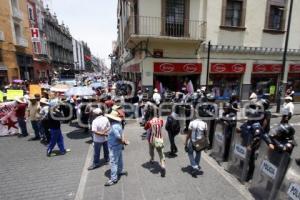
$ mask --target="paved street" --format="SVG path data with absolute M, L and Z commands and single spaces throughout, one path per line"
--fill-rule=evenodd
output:
M 130 200 L 141 199 L 151 200 L 156 199 L 252 199 L 245 186 L 241 184 L 229 174 L 211 158 L 207 154 L 203 154 L 201 162 L 203 174 L 194 179 L 189 173 L 188 162 L 187 156 L 183 150 L 183 142 L 184 136 L 180 135 L 176 139 L 179 149 L 178 157 L 174 158 L 167 158 L 166 162 L 167 166 L 167 176 L 161 179 L 157 162 L 153 167 L 148 164 L 149 159 L 147 141 L 141 139 L 140 135 L 144 130 L 134 122 L 129 122 L 126 127 L 126 135 L 131 142 L 124 152 L 125 168 L 129 173 L 129 177 L 123 177 L 118 184 L 109 188 L 104 187 L 104 183 L 108 180 L 109 172 L 109 166 L 103 166 L 93 171 L 87 171 L 85 168 L 89 166 L 92 156 L 92 145 L 88 144 L 90 139 L 89 137 L 81 133 L 77 128 L 63 125 L 63 129 L 66 146 L 72 150 L 66 156 L 46 157 L 45 147 L 38 142 L 29 142 L 27 137 L 22 139 L 15 137 L 4 137 L 0 138 L 0 177 L 1 181 L 0 186 L 0 199 L 8 200 L 9 199 L 17 200 L 22 199 L 63 199 L 126 199 Z M 296 129 L 298 134 L 300 130 L 299 122 L 300 116 L 296 116 L 292 119 L 292 123 L 297 124 Z M 169 144 L 166 138 L 166 147 L 165 152 L 169 151 Z M 271 123 L 277 123 L 280 118 L 273 118 Z M 300 152 L 296 148 L 295 155 L 300 158 Z M 296 138 L 299 144 L 300 140 L 300 136 L 296 133 Z M 156 153 L 156 161 L 158 157 Z

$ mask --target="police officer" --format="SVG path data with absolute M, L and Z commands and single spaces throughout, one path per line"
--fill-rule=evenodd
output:
M 214 133 L 214 129 L 216 120 L 214 116 L 219 116 L 216 114 L 218 114 L 215 106 L 214 106 L 216 99 L 214 95 L 210 93 L 211 94 L 208 94 L 206 98 L 207 98 L 208 103 L 206 107 L 206 112 L 208 115 L 208 117 L 212 117 L 213 119 L 210 120 L 210 130 L 208 130 L 209 138 L 209 144 L 210 142 L 208 149 L 211 149 L 213 144 Z
M 236 113 L 235 113 L 232 111 L 230 103 L 228 103 L 226 102 L 223 106 L 223 108 L 224 112 L 223 112 L 221 120 L 225 123 L 225 146 L 224 157 L 224 161 L 227 161 L 228 159 L 231 142 L 232 134 L 233 134 L 233 130 L 236 126 L 237 123 L 236 118 Z
M 263 129 L 264 133 L 268 133 L 270 131 L 270 127 L 271 113 L 269 109 L 270 105 L 270 104 L 269 100 L 265 99 L 261 99 L 255 104 L 257 105 L 259 109 L 263 109 L 261 113 L 262 114 L 260 122 Z
M 269 134 L 264 134 L 264 139 L 268 145 L 270 149 L 280 152 L 286 152 L 290 154 L 291 154 L 295 145 L 294 142 L 294 138 L 295 130 L 291 125 L 287 123 L 288 119 L 288 117 L 286 117 L 285 121 L 273 129 L 271 130 Z
M 255 167 L 255 156 L 260 145 L 261 138 L 263 134 L 263 129 L 259 121 L 260 117 L 260 113 L 258 111 L 256 107 L 251 107 L 246 111 L 246 115 L 248 118 L 247 122 L 244 123 L 240 128 L 241 131 L 242 145 L 247 147 L 248 151 L 250 151 L 249 160 L 249 169 L 247 177 L 247 181 L 248 181 L 252 178 Z

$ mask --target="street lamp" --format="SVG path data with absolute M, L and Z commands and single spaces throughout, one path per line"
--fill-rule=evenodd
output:
M 287 54 L 289 38 L 291 22 L 292 12 L 293 4 L 293 0 L 290 0 L 290 6 L 288 19 L 287 30 L 286 34 L 285 45 L 283 54 L 282 67 L 282 71 L 280 75 L 280 80 L 278 81 L 277 88 L 277 105 L 276 112 L 279 113 L 280 113 L 281 99 L 281 98 L 284 94 L 284 89 L 285 83 L 284 85 L 284 80 L 287 74 L 286 73 L 286 64 Z M 281 81 L 283 85 L 281 87 L 283 88 L 279 89 L 280 85 L 280 81 Z

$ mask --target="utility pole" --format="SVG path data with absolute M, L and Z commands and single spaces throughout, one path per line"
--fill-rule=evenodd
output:
M 281 99 L 282 96 L 284 96 L 284 88 L 285 86 L 284 81 L 286 70 L 285 71 L 286 67 L 287 54 L 289 39 L 290 31 L 292 12 L 293 4 L 293 0 L 290 0 L 289 16 L 288 17 L 287 29 L 285 43 L 283 55 L 282 66 L 282 70 L 280 76 L 280 80 L 278 81 L 277 88 L 277 105 L 276 112 L 279 113 L 280 113 Z M 281 85 L 280 83 L 281 80 Z M 281 86 L 281 90 L 280 88 Z

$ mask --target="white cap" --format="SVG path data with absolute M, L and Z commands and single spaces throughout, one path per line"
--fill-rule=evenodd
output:
M 103 113 L 102 110 L 103 109 L 97 108 L 93 110 L 93 114 L 98 115 L 102 114 Z

